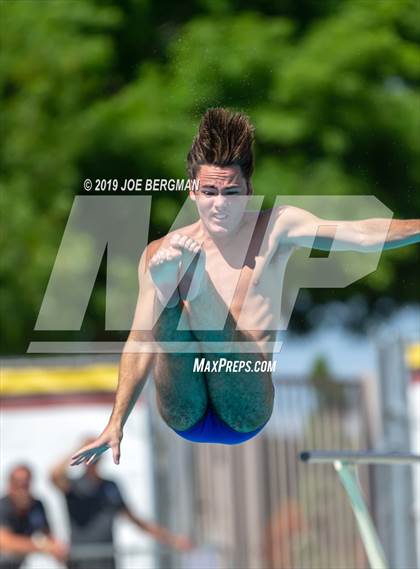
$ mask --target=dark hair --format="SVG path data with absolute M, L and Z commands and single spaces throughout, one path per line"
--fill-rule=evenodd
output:
M 254 128 L 247 115 L 222 108 L 209 108 L 203 116 L 199 128 L 198 134 L 194 139 L 187 158 L 187 164 L 188 174 L 191 179 L 196 178 L 198 167 L 204 164 L 216 165 L 221 167 L 235 165 L 239 166 L 243 175 L 248 183 L 252 175 L 254 167 L 253 145 L 254 137 Z

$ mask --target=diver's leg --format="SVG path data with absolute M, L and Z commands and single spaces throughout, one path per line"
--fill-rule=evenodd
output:
M 156 355 L 153 375 L 156 388 L 158 407 L 162 417 L 169 426 L 175 430 L 183 431 L 190 428 L 202 418 L 208 406 L 208 398 L 204 375 L 200 373 L 193 373 L 194 358 L 197 354 L 184 352 L 179 353 L 162 352 Z M 154 336 L 157 341 L 174 342 L 182 341 L 183 347 L 187 350 L 196 339 L 187 330 L 177 334 L 176 330 L 182 310 L 182 304 L 178 304 L 172 307 L 164 309 L 154 330 Z
M 154 382 L 156 387 L 157 405 L 162 417 L 171 428 L 181 431 L 188 429 L 200 420 L 204 415 L 208 405 L 208 399 L 204 376 L 200 373 L 193 374 L 194 353 L 189 350 L 195 339 L 188 330 L 180 332 L 177 329 L 183 306 L 178 293 L 177 284 L 179 265 L 182 253 L 170 247 L 160 249 L 149 263 L 149 270 L 156 293 L 155 304 L 155 312 L 161 314 L 153 330 L 154 339 L 159 343 L 167 343 L 169 347 L 175 342 L 180 342 L 181 347 L 184 351 L 175 353 L 163 347 L 162 351 L 156 354 L 153 372 Z
M 162 313 L 155 336 L 159 340 L 177 341 L 186 333 L 185 342 L 200 341 L 201 355 L 211 362 L 217 362 L 224 356 L 232 367 L 193 375 L 194 353 L 163 354 L 156 360 L 155 372 L 162 415 L 172 427 L 178 430 L 186 430 L 202 417 L 208 404 L 208 397 L 219 417 L 232 428 L 241 432 L 251 432 L 262 426 L 270 417 L 273 405 L 274 391 L 270 374 L 254 371 L 255 363 L 264 361 L 265 357 L 257 344 L 247 351 L 241 351 L 241 342 L 253 342 L 246 334 L 236 329 L 236 323 L 230 315 L 224 303 L 204 269 L 204 253 L 199 254 L 199 245 L 191 240 L 175 238 L 169 252 L 162 251 L 157 262 L 158 268 L 162 263 L 162 256 L 170 261 L 182 255 L 183 262 L 189 269 L 175 292 L 175 298 L 171 297 L 168 306 Z M 178 293 L 189 304 L 187 327 L 183 326 L 181 331 L 177 331 L 182 305 L 177 297 Z M 241 370 L 235 373 L 231 371 L 234 365 L 238 366 L 244 361 L 249 362 L 252 371 Z M 179 266 L 177 261 L 176 274 L 164 278 L 165 282 L 172 283 L 178 279 Z M 215 340 L 220 341 L 228 350 L 215 351 L 212 344 Z M 214 332 L 226 319 L 227 314 L 227 321 L 222 331 Z M 229 353 L 229 346 L 233 341 L 235 353 Z M 166 264 L 166 271 L 174 270 L 174 265 Z M 163 299 L 167 303 L 169 294 Z M 173 403 L 178 399 L 179 405 Z
M 271 376 L 268 372 L 253 371 L 267 359 L 255 342 L 255 351 L 252 345 L 252 339 L 242 331 L 236 330 L 236 323 L 230 314 L 208 275 L 204 273 L 199 294 L 194 299 L 189 301 L 189 322 L 194 335 L 200 341 L 202 356 L 219 366 L 221 358 L 227 359 L 225 366 L 204 373 L 211 403 L 218 416 L 233 429 L 240 432 L 251 432 L 262 426 L 270 417 L 273 409 L 274 389 Z M 219 341 L 228 349 L 215 353 L 211 343 Z M 224 331 L 214 332 L 215 324 L 225 321 Z M 247 351 L 241 349 L 241 342 L 251 342 L 251 349 Z M 234 353 L 227 353 L 232 341 Z

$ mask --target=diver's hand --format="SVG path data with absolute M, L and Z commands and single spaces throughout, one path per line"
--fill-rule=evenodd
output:
M 122 427 L 118 424 L 114 423 L 109 423 L 100 436 L 95 439 L 90 441 L 73 454 L 71 458 L 71 466 L 83 464 L 89 465 L 97 461 L 105 451 L 111 448 L 114 462 L 115 464 L 119 464 L 120 458 L 120 446 L 123 435 Z

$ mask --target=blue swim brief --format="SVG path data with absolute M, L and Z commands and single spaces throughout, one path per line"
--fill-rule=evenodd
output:
M 260 432 L 264 427 L 266 423 L 257 429 L 253 431 L 245 433 L 236 431 L 229 426 L 222 420 L 217 415 L 211 407 L 208 407 L 207 411 L 201 419 L 194 425 L 188 429 L 183 431 L 174 430 L 177 434 L 183 438 L 193 442 L 208 443 L 215 443 L 232 445 L 242 443 L 252 438 Z

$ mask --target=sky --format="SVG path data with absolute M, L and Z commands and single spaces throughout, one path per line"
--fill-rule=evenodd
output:
M 342 328 L 322 328 L 302 338 L 290 336 L 285 338 L 281 351 L 277 358 L 277 372 L 288 374 L 305 374 L 310 370 L 315 359 L 320 356 L 325 357 L 333 375 L 339 378 L 353 377 L 362 373 L 372 373 L 376 371 L 377 365 L 377 358 L 376 343 L 381 338 L 391 338 L 399 336 L 410 341 L 420 341 L 420 308 L 407 307 L 400 310 L 384 324 L 366 334 L 356 335 L 348 332 Z

